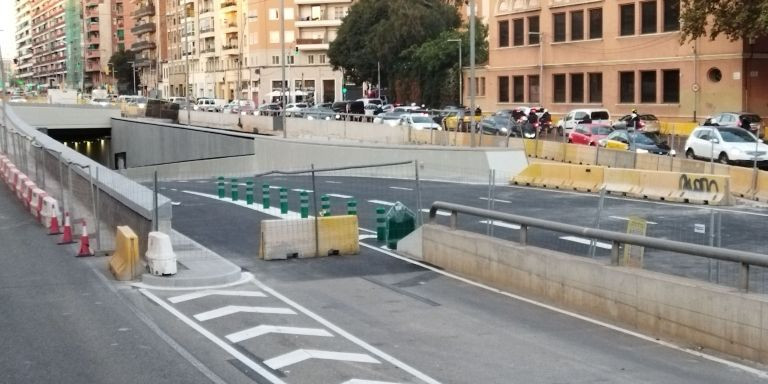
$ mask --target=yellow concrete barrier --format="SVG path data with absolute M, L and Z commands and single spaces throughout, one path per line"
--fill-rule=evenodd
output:
M 541 167 L 542 163 L 531 163 L 522 171 L 515 176 L 510 179 L 510 183 L 515 185 L 532 186 L 537 186 L 539 181 L 541 177 Z
M 583 145 L 573 144 L 564 144 L 565 149 L 564 162 L 569 163 L 576 164 L 591 165 L 595 165 L 596 151 L 596 147 Z
M 564 150 L 563 149 L 564 144 L 557 142 L 545 141 L 538 144 L 542 146 L 541 154 L 540 158 L 557 161 L 563 161 Z
M 730 186 L 731 193 L 741 198 L 754 199 L 757 191 L 754 187 L 754 183 L 755 173 L 753 169 L 743 167 L 729 166 Z M 763 173 L 763 171 L 759 171 L 759 173 Z
M 768 172 L 762 171 L 758 172 L 756 189 L 754 195 L 754 199 L 758 201 L 762 201 L 763 202 L 768 201 Z
M 607 192 L 623 196 L 640 196 L 641 186 L 641 177 L 642 171 L 630 169 L 610 168 L 604 169 L 604 183 Z
M 648 199 L 711 205 L 725 205 L 730 203 L 729 177 L 720 175 L 675 172 L 645 171 L 637 171 L 641 173 L 640 181 L 641 189 L 638 196 Z
M 319 237 L 318 246 L 318 251 L 321 256 L 329 255 L 353 255 L 359 253 L 359 241 L 358 218 L 356 215 L 322 217 L 318 218 L 318 233 Z
M 525 153 L 527 157 L 539 157 L 539 156 L 543 147 L 537 140 L 527 139 L 523 139 L 524 149 Z
M 665 135 L 670 134 L 678 135 L 683 136 L 689 136 L 694 129 L 699 125 L 694 122 L 685 122 L 675 123 L 665 122 L 661 122 L 660 133 Z
M 572 165 L 564 164 L 560 164 L 540 163 L 541 171 L 541 175 L 534 185 L 546 188 L 563 189 L 571 189 L 572 182 L 570 179 Z
M 129 226 L 118 226 L 116 233 L 115 253 L 110 257 L 109 266 L 110 270 L 117 280 L 122 281 L 132 280 L 141 275 L 144 269 L 139 257 L 139 252 L 138 237 Z
M 578 191 L 594 192 L 602 188 L 604 181 L 604 174 L 605 168 L 600 166 L 578 165 L 574 165 L 570 167 L 570 187 Z

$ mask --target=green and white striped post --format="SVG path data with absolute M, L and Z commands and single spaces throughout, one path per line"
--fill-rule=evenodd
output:
M 263 208 L 265 209 L 269 209 L 270 207 L 270 188 L 269 184 L 263 184 L 262 187 L 262 200 Z
M 223 176 L 219 176 L 217 182 L 218 196 L 221 200 L 222 199 L 226 196 L 225 183 L 225 179 Z
M 350 215 L 357 215 L 357 204 L 356 200 L 352 199 L 351 199 L 347 201 L 347 214 Z
M 377 241 L 386 241 L 386 226 L 385 207 L 376 207 L 376 225 Z
M 232 201 L 238 201 L 238 196 L 239 190 L 238 179 L 236 178 L 232 178 L 231 181 L 230 185 L 231 197 Z
M 309 214 L 309 200 L 307 191 L 303 190 L 300 193 L 300 212 L 301 218 L 308 218 Z
M 321 209 L 320 216 L 331 216 L 331 214 L 330 197 L 326 195 L 322 195 L 321 198 Z
M 247 205 L 253 205 L 254 203 L 254 190 L 253 181 L 247 179 L 246 184 L 246 201 Z
M 281 214 L 287 214 L 288 212 L 288 197 L 287 188 L 283 187 L 281 187 L 279 191 L 280 207 Z

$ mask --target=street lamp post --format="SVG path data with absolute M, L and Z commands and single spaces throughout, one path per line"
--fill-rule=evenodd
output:
M 189 104 L 190 98 L 189 92 L 190 84 L 190 78 L 189 74 L 190 70 L 189 63 L 189 40 L 188 42 L 189 34 L 187 28 L 188 28 L 186 3 L 183 5 L 184 9 L 184 22 L 185 46 L 184 50 L 185 56 L 185 68 L 186 66 L 185 75 L 185 86 L 184 95 L 187 101 L 186 105 L 187 107 L 187 126 L 191 126 L 191 109 Z
M 476 78 L 475 67 L 475 58 L 476 45 L 475 43 L 476 27 L 475 8 L 476 0 L 469 0 L 470 14 L 469 32 L 470 56 L 470 88 L 469 86 L 470 94 L 470 113 L 472 117 L 470 121 L 470 125 L 472 129 L 471 135 L 470 137 L 471 147 L 475 147 L 476 143 L 476 120 L 474 116 L 475 112 L 475 82 Z
M 462 81 L 463 80 L 462 63 L 462 39 L 449 39 L 446 41 L 453 42 L 458 42 L 458 55 L 459 53 L 458 62 L 459 66 L 458 87 L 458 107 L 462 107 L 463 105 Z
M 283 133 L 283 138 L 287 138 L 287 134 L 285 112 L 284 110 L 287 103 L 285 99 L 286 73 L 286 68 L 285 63 L 286 59 L 285 50 L 285 17 L 284 13 L 285 9 L 285 0 L 280 0 L 279 6 L 280 6 L 279 14 L 280 18 L 280 31 L 281 53 L 281 57 L 280 61 L 281 65 L 281 99 L 282 103 L 281 122 Z
M 133 61 L 127 61 L 127 63 L 131 64 L 132 69 L 133 81 L 133 95 L 137 95 L 136 90 L 136 86 L 135 67 L 135 62 Z

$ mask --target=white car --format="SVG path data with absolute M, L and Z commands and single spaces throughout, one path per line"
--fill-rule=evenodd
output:
M 432 118 L 425 114 L 405 114 L 400 117 L 400 125 L 408 126 L 415 130 L 428 130 L 426 129 L 442 130 L 442 127 L 433 120 Z
M 384 113 L 381 113 L 375 116 L 373 120 L 373 124 L 383 124 L 391 126 L 397 126 L 401 120 L 400 117 L 404 114 L 401 112 L 388 112 Z
M 23 96 L 17 95 L 13 95 L 12 97 L 11 95 L 9 102 L 12 103 L 26 103 L 27 101 L 27 99 Z
M 96 99 L 92 99 L 89 103 L 92 105 L 96 105 L 104 107 L 107 107 L 111 105 L 111 103 L 109 99 L 105 98 L 94 98 Z
M 740 128 L 703 126 L 695 128 L 685 143 L 685 153 L 687 158 L 692 159 L 698 158 L 715 159 L 722 164 L 751 164 L 757 156 L 758 163 L 768 161 L 768 146 L 748 131 Z
M 297 117 L 302 117 L 303 111 L 310 106 L 306 103 L 289 103 L 284 110 L 286 117 L 296 116 Z
M 599 124 L 612 125 L 612 123 L 609 111 L 605 109 L 593 109 L 588 108 L 584 109 L 576 109 L 572 110 L 556 124 L 559 133 L 568 136 L 575 127 L 578 124 L 584 121 L 589 116 L 590 123 L 595 124 Z

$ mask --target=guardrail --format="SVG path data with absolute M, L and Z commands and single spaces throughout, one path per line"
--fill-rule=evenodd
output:
M 751 265 L 763 267 L 768 267 L 768 256 L 755 253 L 681 242 L 597 229 L 511 214 L 439 201 L 432 203 L 429 213 L 429 224 L 435 223 L 437 212 L 441 210 L 450 212 L 450 228 L 456 229 L 458 218 L 458 213 L 466 214 L 491 220 L 496 220 L 520 226 L 519 244 L 523 245 L 527 244 L 528 231 L 530 227 L 584 237 L 591 239 L 607 241 L 612 244 L 611 253 L 611 264 L 620 266 L 620 249 L 623 244 L 627 244 L 680 253 L 712 259 L 740 263 L 740 268 L 738 288 L 747 293 L 749 286 L 749 269 Z

